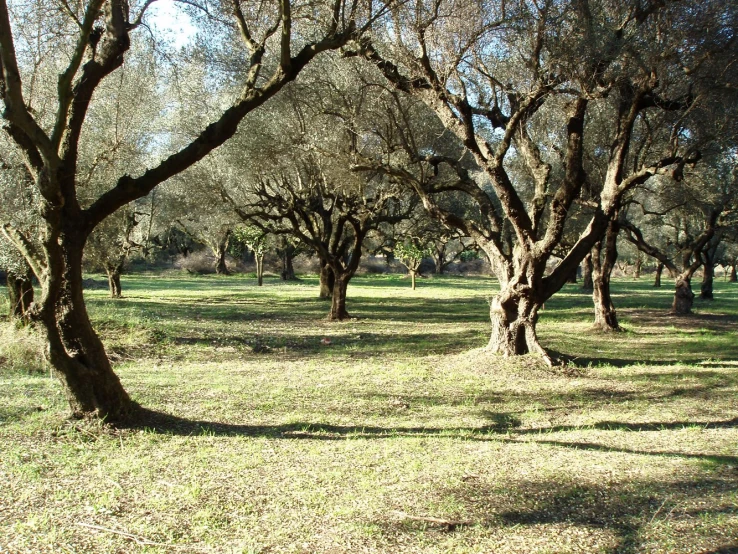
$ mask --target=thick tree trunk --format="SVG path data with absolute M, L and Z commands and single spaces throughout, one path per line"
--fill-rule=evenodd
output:
M 541 355 L 548 364 L 552 363 L 549 356 L 538 340 L 536 332 L 536 326 L 539 310 L 543 304 L 543 300 L 533 297 L 532 292 L 533 288 L 508 284 L 500 293 L 493 298 L 490 304 L 491 334 L 488 349 L 495 353 L 508 357 L 531 353 Z
M 577 279 L 577 271 L 579 270 L 576 270 L 571 273 L 567 279 L 567 284 L 575 284 L 578 282 Z
M 49 245 L 51 263 L 45 286 L 45 302 L 38 315 L 47 337 L 48 345 L 47 355 L 49 362 L 64 386 L 72 412 L 75 417 L 93 416 L 113 420 L 123 419 L 132 411 L 134 405 L 113 371 L 101 341 L 90 323 L 83 296 L 82 277 L 82 253 L 86 237 L 80 233 L 62 235 L 58 244 Z
M 714 280 L 714 266 L 712 262 L 707 262 L 703 267 L 703 279 L 701 285 L 701 289 L 700 298 L 704 300 L 713 300 L 714 298 L 713 292 Z
M 34 291 L 30 274 L 21 275 L 17 275 L 9 271 L 6 278 L 8 291 L 10 308 L 9 313 L 9 318 L 27 322 L 28 320 L 28 311 L 31 304 L 34 300 Z
M 121 298 L 122 294 L 122 290 L 121 283 L 120 279 L 122 271 L 122 267 L 118 266 L 110 266 L 106 267 L 106 271 L 108 279 L 109 290 L 111 298 Z
M 691 313 L 693 302 L 695 296 L 691 287 L 691 280 L 689 276 L 680 275 L 677 279 L 674 298 L 672 308 L 673 313 L 681 315 Z
M 335 276 L 330 266 L 321 260 L 320 279 L 320 290 L 319 297 L 322 299 L 332 299 L 335 281 Z
M 738 282 L 738 277 L 736 269 L 736 264 L 732 264 L 734 265 L 731 265 L 731 268 L 729 276 L 729 282 L 733 283 Z
M 603 275 L 603 278 L 598 278 L 594 280 L 594 286 L 593 297 L 595 318 L 594 327 L 603 331 L 621 331 L 618 323 L 615 308 L 610 293 L 609 275 L 606 280 Z
M 653 287 L 657 288 L 661 287 L 661 283 L 662 273 L 664 268 L 664 264 L 663 263 L 659 263 L 656 269 L 654 282 Z
M 592 256 L 590 251 L 584 259 L 583 266 L 582 291 L 592 292 L 594 289 L 593 277 L 592 275 L 593 271 Z
M 346 308 L 347 286 L 351 276 L 343 275 L 335 278 L 332 294 L 331 310 L 329 316 L 329 320 L 338 321 L 348 319 L 351 317 Z
M 256 264 L 257 282 L 257 286 L 263 286 L 263 260 L 264 254 L 257 254 L 255 257 Z

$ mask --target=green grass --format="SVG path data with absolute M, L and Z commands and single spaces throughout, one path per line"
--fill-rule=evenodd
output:
M 738 552 L 738 286 L 717 282 L 715 302 L 695 304 L 694 316 L 669 316 L 670 289 L 653 290 L 648 282 L 620 281 L 614 284 L 615 301 L 626 332 L 615 335 L 591 332 L 591 299 L 571 284 L 545 306 L 539 326 L 542 343 L 554 351 L 576 356 L 579 365 L 550 371 L 533 358 L 506 360 L 487 355 L 488 299 L 497 286 L 492 279 L 448 277 L 421 280 L 416 292 L 399 276 L 359 277 L 349 287 L 348 309 L 360 319 L 335 324 L 324 320 L 329 305 L 316 299 L 316 278 L 286 284 L 269 278 L 261 289 L 243 277 L 182 277 L 170 274 L 124 276 L 124 300 L 108 300 L 105 289 L 88 291 L 89 309 L 127 391 L 151 411 L 138 423 L 122 429 L 66 420 L 66 403 L 57 384 L 27 352 L 35 343 L 20 330 L 6 328 L 0 358 L 0 552 L 511 552 Z

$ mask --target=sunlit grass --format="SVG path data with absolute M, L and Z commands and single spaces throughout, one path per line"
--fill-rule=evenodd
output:
M 678 319 L 669 315 L 670 289 L 653 290 L 649 282 L 617 281 L 613 288 L 624 333 L 604 334 L 591 332 L 591 298 L 571 284 L 545 305 L 538 328 L 545 347 L 577 357 L 578 366 L 549 370 L 532 357 L 506 361 L 478 350 L 488 342 L 488 303 L 497 286 L 491 278 L 424 278 L 415 292 L 401 276 L 358 277 L 350 285 L 348 308 L 358 319 L 336 324 L 326 321 L 328 303 L 317 299 L 317 279 L 309 276 L 293 284 L 270 279 L 261 288 L 245 277 L 164 275 L 124 275 L 124 299 L 111 301 L 103 288 L 87 292 L 90 312 L 127 391 L 151 413 L 129 428 L 114 429 L 87 422 L 66 422 L 66 402 L 54 378 L 3 362 L 0 386 L 0 552 L 174 552 L 342 552 L 729 552 L 738 547 L 738 340 L 738 286 L 717 282 L 715 302 L 695 304 L 695 315 Z

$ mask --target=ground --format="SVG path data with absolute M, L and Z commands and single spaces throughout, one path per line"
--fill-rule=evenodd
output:
M 542 344 L 574 359 L 568 366 L 549 370 L 534 358 L 500 359 L 484 352 L 488 330 L 488 298 L 497 287 L 492 279 L 451 277 L 422 280 L 415 292 L 398 275 L 355 278 L 349 289 L 348 309 L 360 318 L 339 324 L 324 320 L 330 306 L 317 298 L 317 278 L 306 278 L 296 284 L 267 279 L 264 288 L 241 276 L 184 277 L 168 274 L 123 276 L 124 300 L 108 300 L 105 289 L 88 292 L 89 308 L 123 383 L 134 399 L 150 411 L 125 429 L 69 420 L 59 385 L 30 353 L 35 341 L 23 331 L 4 326 L 0 354 L 0 553 L 89 552 L 340 553 L 344 552 L 513 553 L 738 553 L 738 286 L 717 282 L 715 302 L 696 302 L 694 316 L 668 316 L 672 291 L 641 281 L 616 281 L 614 298 L 625 334 L 601 334 L 591 331 L 591 298 L 571 284 L 546 305 L 539 324 Z

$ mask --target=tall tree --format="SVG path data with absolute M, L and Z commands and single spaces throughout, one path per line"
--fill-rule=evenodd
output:
M 241 57 L 237 73 L 211 72 L 211 83 L 234 88 L 233 100 L 224 106 L 216 118 L 175 151 L 162 152 L 162 159 L 147 168 L 129 167 L 110 181 L 111 187 L 89 198 L 80 191 L 80 153 L 88 137 L 84 133 L 91 107 L 101 100 L 102 84 L 115 76 L 130 55 L 132 40 L 153 0 L 129 2 L 125 0 L 89 0 L 50 7 L 42 0 L 13 4 L 0 0 L 0 98 L 5 131 L 22 154 L 38 201 L 40 245 L 36 246 L 25 232 L 4 221 L 3 232 L 23 254 L 41 283 L 41 294 L 30 315 L 44 331 L 49 361 L 62 382 L 74 416 L 94 415 L 110 419 L 125 418 L 134 406 L 115 373 L 87 314 L 82 293 L 82 259 L 85 242 L 97 225 L 124 205 L 151 192 L 160 183 L 191 166 L 231 137 L 246 114 L 267 102 L 321 52 L 338 48 L 358 37 L 381 11 L 371 2 L 327 0 L 292 6 L 291 0 L 213 1 L 208 23 L 214 29 L 202 39 Z M 44 60 L 47 73 L 62 65 L 57 82 L 47 81 L 43 110 L 31 106 L 39 60 Z M 42 35 L 50 39 L 43 42 L 44 56 L 33 56 L 34 45 L 25 38 Z M 37 31 L 23 27 L 38 24 Z
M 591 248 L 603 236 L 626 191 L 660 173 L 677 173 L 693 156 L 689 132 L 682 131 L 693 116 L 710 117 L 696 91 L 717 52 L 731 54 L 737 14 L 718 1 L 678 3 L 594 0 L 504 2 L 494 5 L 472 1 L 431 0 L 405 4 L 392 12 L 387 34 L 373 41 L 365 40 L 353 53 L 371 61 L 398 90 L 414 97 L 431 109 L 482 171 L 485 179 L 473 178 L 458 151 L 452 155 L 440 150 L 413 148 L 409 135 L 405 142 L 408 160 L 419 166 L 409 178 L 429 210 L 446 223 L 471 236 L 488 255 L 502 287 L 491 303 L 491 350 L 508 356 L 535 352 L 550 360 L 535 334 L 538 313 L 544 302 L 560 289 Z M 444 164 L 460 176 L 453 187 L 468 194 L 477 204 L 481 216 L 475 221 L 461 220 L 446 212 L 436 199 L 440 190 L 432 178 Z M 582 196 L 591 204 L 591 217 L 559 265 L 548 275 L 545 268 L 568 225 L 571 205 Z M 632 152 L 632 138 L 639 133 L 675 137 L 666 148 Z M 604 158 L 605 173 L 600 176 L 587 170 L 585 152 Z M 525 178 L 516 177 L 510 169 L 514 160 L 525 170 Z M 511 227 L 514 245 L 504 240 L 504 227 Z M 707 26 L 717 31 L 708 37 L 694 30 Z M 400 178 L 398 167 L 387 170 Z

